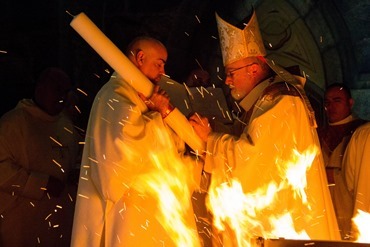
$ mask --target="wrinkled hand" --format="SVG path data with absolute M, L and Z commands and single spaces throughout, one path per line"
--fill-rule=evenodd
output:
M 139 93 L 140 98 L 143 100 L 148 108 L 149 109 L 153 111 L 158 111 L 162 116 L 164 118 L 175 108 L 170 104 L 170 100 L 168 94 L 162 89 L 157 85 L 156 85 L 150 98 L 146 98 L 143 94 Z
M 192 126 L 199 137 L 205 142 L 207 142 L 208 135 L 212 132 L 212 129 L 210 125 L 209 120 L 205 117 L 200 116 L 199 114 L 195 113 L 189 118 L 189 122 Z
M 63 190 L 64 190 L 65 184 L 60 180 L 55 177 L 51 176 L 49 176 L 48 185 L 47 183 L 46 189 L 48 190 L 46 190 L 49 195 L 53 197 L 59 197 Z

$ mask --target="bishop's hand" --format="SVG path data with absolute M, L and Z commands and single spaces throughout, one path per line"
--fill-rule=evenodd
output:
M 207 142 L 208 135 L 212 132 L 212 129 L 209 122 L 208 118 L 200 116 L 198 113 L 194 113 L 189 119 L 189 122 L 192 126 L 199 137 L 205 142 Z

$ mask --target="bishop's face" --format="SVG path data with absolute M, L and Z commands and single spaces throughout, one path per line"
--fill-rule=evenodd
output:
M 225 84 L 229 86 L 232 96 L 235 100 L 240 101 L 249 94 L 256 84 L 255 67 L 260 65 L 252 58 L 245 58 L 245 59 L 234 62 L 230 64 L 225 67 L 225 71 L 226 77 Z

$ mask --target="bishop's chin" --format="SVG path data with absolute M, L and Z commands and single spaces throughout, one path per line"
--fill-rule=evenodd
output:
M 233 91 L 232 89 L 231 94 L 234 100 L 238 101 L 242 100 L 245 96 L 246 95 L 242 94 L 241 93 L 234 90 Z

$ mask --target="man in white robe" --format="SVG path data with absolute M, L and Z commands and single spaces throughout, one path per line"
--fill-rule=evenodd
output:
M 164 92 L 155 87 L 153 95 L 148 99 L 139 94 L 134 88 L 119 75 L 114 73 L 111 78 L 101 89 L 96 96 L 92 107 L 87 130 L 81 170 L 71 246 L 78 247 L 84 246 L 93 247 L 104 246 L 108 247 L 125 246 L 176 246 L 182 244 L 186 246 L 200 246 L 190 199 L 190 191 L 197 179 L 199 183 L 203 163 L 189 156 L 184 156 L 185 144 L 167 126 L 163 120 L 170 113 L 172 108 Z M 167 58 L 167 51 L 163 44 L 157 40 L 147 37 L 139 37 L 128 46 L 127 56 L 153 84 L 157 84 L 165 72 L 164 68 Z
M 245 218 L 238 224 L 243 229 L 239 232 L 234 220 L 242 218 L 231 213 L 218 228 L 222 234 L 223 246 L 238 246 L 241 242 L 250 241 L 255 237 L 275 238 L 280 237 L 292 238 L 288 231 L 278 232 L 280 225 L 275 230 L 273 221 L 289 213 L 291 217 L 294 231 L 307 234 L 306 238 L 321 240 L 339 240 L 340 238 L 334 211 L 327 184 L 319 142 L 316 131 L 314 115 L 303 89 L 303 82 L 272 62 L 264 58 L 265 52 L 254 11 L 238 28 L 226 22 L 216 13 L 226 77 L 225 84 L 229 86 L 233 97 L 244 111 L 243 116 L 237 121 L 243 125 L 242 132 L 234 135 L 212 132 L 207 119 L 195 115 L 190 118 L 191 123 L 201 138 L 207 143 L 205 171 L 212 173 L 212 180 L 208 194 L 218 194 L 224 187 L 231 187 L 235 182 L 240 184 L 245 197 L 232 202 L 225 199 L 225 204 L 233 205 L 234 211 L 240 203 L 247 203 L 239 208 Z M 304 189 L 297 191 L 287 172 L 290 164 L 309 152 L 316 151 L 308 169 L 303 170 L 302 185 L 306 185 Z M 215 219 L 219 216 L 215 214 L 218 205 L 209 202 L 208 205 Z M 265 205 L 263 200 L 270 191 L 273 200 Z M 296 172 L 293 177 L 298 178 L 302 173 Z M 250 202 L 250 197 L 258 200 Z M 227 210 L 220 210 L 222 214 Z
M 343 159 L 343 168 L 347 187 L 353 197 L 353 211 L 352 217 L 354 217 L 358 214 L 360 210 L 366 213 L 370 214 L 370 184 L 369 180 L 370 174 L 370 123 L 366 123 L 356 129 L 349 142 Z M 358 230 L 354 224 L 352 227 L 352 239 L 357 239 Z
M 352 111 L 354 103 L 350 90 L 347 86 L 341 83 L 333 83 L 326 88 L 324 96 L 324 101 L 325 111 L 327 118 L 327 124 L 319 129 L 318 133 L 322 150 L 330 192 L 334 207 L 342 239 L 349 239 L 351 228 L 351 223 L 353 203 L 352 198 L 345 183 L 342 165 L 342 160 L 348 143 L 353 133 L 357 127 L 365 123 L 366 121 L 357 117 Z
M 63 112 L 66 96 L 71 87 L 71 81 L 64 71 L 57 68 L 48 68 L 42 72 L 37 81 L 33 99 L 22 99 L 15 108 L 3 115 L 0 122 L 0 246 L 6 247 L 23 246 L 70 246 L 70 240 L 77 187 L 77 181 L 71 181 L 74 171 L 78 171 L 80 159 L 78 155 L 80 137 L 71 120 Z

